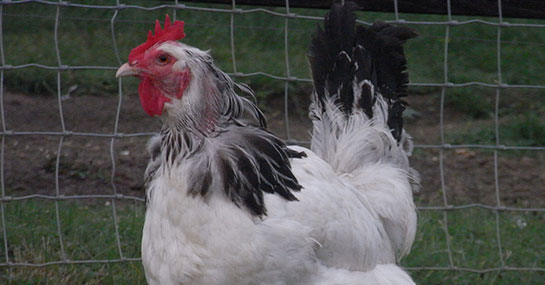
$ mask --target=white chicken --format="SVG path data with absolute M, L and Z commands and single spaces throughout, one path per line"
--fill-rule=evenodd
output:
M 412 278 L 395 263 L 410 250 L 416 230 L 416 215 L 412 193 L 418 182 L 418 175 L 409 165 L 407 156 L 412 148 L 411 139 L 403 129 L 402 114 L 405 104 L 399 97 L 406 96 L 408 79 L 402 42 L 416 35 L 412 30 L 379 22 L 370 27 L 356 26 L 353 2 L 334 3 L 325 20 L 325 31 L 319 27 L 310 44 L 309 57 L 315 88 L 310 109 L 313 126 L 311 149 L 288 145 L 268 131 L 262 113 L 253 102 L 238 95 L 236 91 L 253 94 L 249 88 L 238 84 L 215 66 L 209 53 L 176 41 L 185 36 L 182 21 L 171 22 L 167 15 L 164 29 L 156 22 L 155 34 L 149 33 L 147 41 L 131 51 L 128 62 L 120 67 L 115 76 L 137 76 L 141 81 L 138 89 L 143 108 L 149 115 L 161 117 L 163 130 L 147 144 L 151 155 L 146 175 L 148 201 L 142 240 L 142 258 L 147 280 L 151 284 L 413 284 Z M 255 125 L 243 120 L 245 112 L 255 117 Z

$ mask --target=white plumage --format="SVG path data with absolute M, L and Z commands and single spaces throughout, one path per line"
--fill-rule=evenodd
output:
M 395 264 L 398 253 L 407 252 L 414 236 L 416 225 L 416 218 L 407 172 L 397 167 L 382 163 L 373 164 L 359 170 L 358 174 L 337 174 L 329 165 L 310 150 L 300 147 L 291 147 L 296 150 L 307 152 L 308 158 L 292 160 L 292 170 L 303 188 L 297 195 L 299 202 L 287 202 L 275 194 L 266 194 L 265 202 L 269 215 L 261 219 L 254 217 L 219 195 L 211 195 L 208 201 L 187 197 L 184 180 L 185 168 L 193 167 L 188 164 L 153 180 L 149 187 L 152 194 L 148 208 L 142 244 L 142 256 L 149 283 L 166 284 L 386 284 L 412 284 L 411 278 Z M 389 220 L 393 221 L 388 231 L 384 223 Z
M 135 75 L 148 82 L 139 88 L 144 108 L 156 110 L 146 105 L 161 97 L 165 104 L 161 116 L 164 126 L 160 135 L 151 139 L 148 148 L 152 157 L 146 171 L 148 201 L 142 243 L 142 257 L 147 280 L 151 284 L 413 284 L 411 278 L 395 263 L 409 251 L 416 231 L 416 216 L 412 193 L 418 182 L 418 174 L 409 167 L 407 156 L 412 148 L 411 139 L 402 129 L 401 113 L 404 105 L 400 98 L 406 90 L 406 75 L 401 44 L 413 32 L 381 23 L 367 29 L 354 27 L 353 4 L 335 3 L 326 20 L 325 31 L 318 30 L 309 53 L 315 84 L 311 114 L 313 121 L 313 136 L 310 150 L 299 146 L 287 146 L 267 131 L 261 113 L 254 104 L 235 93 L 237 87 L 243 92 L 252 92 L 243 86 L 234 84 L 228 76 L 215 67 L 208 53 L 171 40 L 157 42 L 138 58 L 120 68 L 118 76 Z M 334 39 L 340 31 L 353 34 L 348 46 Z M 247 110 L 259 123 L 256 127 L 243 122 L 242 115 Z M 161 74 L 179 74 L 180 76 L 161 80 Z M 388 55 L 388 44 L 397 47 Z M 178 89 L 180 82 L 189 84 Z M 164 56 L 172 60 L 163 62 Z

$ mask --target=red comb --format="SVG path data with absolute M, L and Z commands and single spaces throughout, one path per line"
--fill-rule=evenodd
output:
M 129 62 L 136 60 L 141 57 L 146 50 L 156 44 L 167 41 L 183 39 L 185 37 L 184 28 L 184 22 L 176 20 L 171 25 L 171 21 L 169 16 L 167 13 L 165 20 L 164 29 L 162 29 L 158 19 L 156 20 L 155 27 L 155 36 L 150 29 L 148 33 L 147 41 L 144 43 L 134 48 L 129 55 Z

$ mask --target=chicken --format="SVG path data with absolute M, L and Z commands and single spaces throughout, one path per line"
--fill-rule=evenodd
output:
M 151 158 L 145 173 L 147 204 L 142 242 L 142 259 L 147 280 L 151 284 L 413 284 L 412 278 L 395 263 L 411 248 L 416 228 L 416 214 L 412 194 L 418 184 L 418 175 L 409 165 L 407 157 L 411 150 L 411 138 L 403 129 L 402 115 L 408 80 L 402 42 L 416 35 L 412 30 L 379 22 L 370 27 L 356 26 L 353 2 L 335 3 L 325 19 L 325 31 L 319 27 L 310 44 L 309 58 L 314 84 L 310 114 L 313 124 L 311 149 L 287 145 L 266 129 L 266 120 L 254 102 L 238 94 L 254 95 L 249 87 L 234 83 L 230 77 L 215 66 L 209 53 L 179 42 L 185 36 L 182 21 L 171 22 L 167 14 L 163 29 L 156 21 L 155 33 L 149 32 L 147 41 L 131 51 L 128 62 L 120 67 L 115 76 L 136 76 L 141 80 L 138 90 L 143 109 L 150 115 L 160 117 L 163 123 L 161 133 L 149 140 L 148 147 Z

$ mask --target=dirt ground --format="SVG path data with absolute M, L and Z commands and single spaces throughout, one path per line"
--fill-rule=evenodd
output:
M 147 161 L 145 146 L 148 136 L 115 139 L 99 137 L 71 136 L 65 138 L 60 142 L 62 136 L 36 135 L 5 136 L 4 147 L 4 183 L 7 196 L 19 196 L 31 194 L 55 195 L 56 191 L 56 153 L 61 146 L 61 154 L 58 183 L 60 195 L 111 194 L 114 190 L 111 182 L 113 162 L 111 158 L 113 153 L 115 165 L 114 185 L 118 193 L 140 197 L 144 196 L 143 181 L 142 177 Z M 471 149 L 459 149 L 443 151 L 444 173 L 444 184 L 449 204 L 479 203 L 495 205 L 494 152 Z M 501 202 L 505 206 L 536 207 L 545 207 L 545 155 L 541 152 L 535 152 L 522 156 L 499 151 L 498 160 L 498 180 Z M 4 113 L 6 129 L 14 131 L 63 131 L 56 96 L 32 96 L 7 92 L 4 96 Z M 110 134 L 114 132 L 116 112 L 119 96 L 93 96 L 75 95 L 62 100 L 62 107 L 65 129 L 76 132 Z M 439 142 L 439 104 L 437 94 L 410 96 L 409 101 L 412 111 L 419 115 L 406 119 L 406 126 L 417 144 L 435 144 Z M 443 205 L 440 166 L 440 151 L 435 149 L 417 149 L 411 159 L 412 166 L 420 172 L 422 179 L 422 190 L 414 196 L 420 205 Z M 161 126 L 159 120 L 146 115 L 141 108 L 137 95 L 127 95 L 122 98 L 122 104 L 117 133 L 157 132 Z M 291 139 L 307 140 L 310 123 L 305 114 L 307 102 L 291 102 L 289 122 Z M 274 102 L 267 102 L 265 110 L 272 131 L 282 137 L 286 137 L 282 99 Z M 467 126 L 467 122 L 450 120 L 445 123 L 445 132 Z M 460 114 L 446 109 L 445 117 L 456 118 Z

